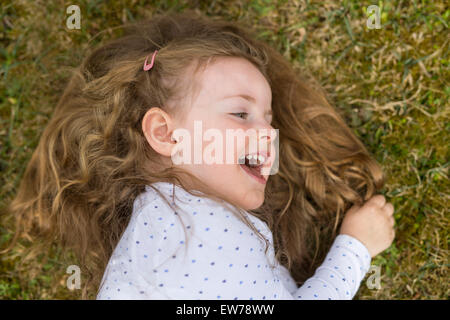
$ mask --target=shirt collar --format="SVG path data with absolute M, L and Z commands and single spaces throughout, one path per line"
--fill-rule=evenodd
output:
M 169 198 L 167 199 L 172 199 L 172 196 L 175 189 L 175 197 L 181 200 L 191 199 L 190 200 L 204 199 L 203 197 L 199 196 L 193 196 L 182 187 L 176 184 L 169 182 L 161 181 L 150 184 L 158 190 L 163 194 Z M 146 184 L 145 188 L 147 192 L 154 192 L 153 188 L 151 186 L 147 185 Z M 195 192 L 203 194 L 203 192 L 199 191 Z

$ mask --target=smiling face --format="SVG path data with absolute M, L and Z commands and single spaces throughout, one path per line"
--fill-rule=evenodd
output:
M 203 133 L 210 129 L 220 130 L 223 138 L 223 164 L 216 163 L 208 164 L 183 164 L 177 165 L 194 174 L 225 199 L 232 199 L 247 210 L 259 207 L 264 201 L 265 181 L 269 175 L 265 176 L 263 181 L 259 181 L 237 162 L 239 157 L 251 153 L 249 147 L 251 138 L 257 147 L 256 136 L 250 137 L 239 133 L 252 132 L 246 130 L 253 129 L 257 132 L 261 129 L 271 130 L 272 113 L 271 106 L 272 95 L 269 83 L 257 68 L 250 62 L 242 58 L 232 57 L 222 57 L 206 67 L 199 80 L 200 90 L 186 117 L 177 123 L 177 127 L 187 129 L 194 138 L 194 121 L 201 121 Z M 236 135 L 245 138 L 235 140 L 234 146 L 226 142 L 226 130 L 235 130 Z M 257 149 L 261 155 L 265 151 L 271 152 L 270 143 L 264 143 L 262 148 Z M 226 157 L 227 153 L 232 155 L 233 163 L 227 163 Z M 203 141 L 203 149 L 204 151 L 210 142 Z
M 199 76 L 198 80 L 199 90 L 182 119 L 170 118 L 173 122 L 169 125 L 175 132 L 181 128 L 187 130 L 191 138 L 192 161 L 188 163 L 174 164 L 174 167 L 178 167 L 188 171 L 207 184 L 209 191 L 213 191 L 225 200 L 234 202 L 246 210 L 256 209 L 263 204 L 265 186 L 275 154 L 273 143 L 274 136 L 269 135 L 275 131 L 271 125 L 272 117 L 271 112 L 272 95 L 270 86 L 263 74 L 250 62 L 245 59 L 236 57 L 220 57 L 209 64 Z M 199 165 L 194 162 L 195 146 L 194 124 L 201 122 L 201 134 L 204 135 L 210 128 L 221 133 L 223 143 L 220 147 L 222 156 L 211 151 L 211 155 L 223 159 L 223 163 L 214 163 L 208 164 L 203 159 Z M 266 175 L 258 179 L 248 167 L 240 165 L 238 159 L 242 156 L 250 154 L 267 155 L 264 166 Z M 239 138 L 235 139 L 233 144 L 227 143 L 227 130 L 232 130 Z M 202 147 L 200 157 L 214 140 L 208 140 L 203 136 Z M 252 129 L 257 135 L 247 135 Z M 257 149 L 249 148 L 257 145 Z

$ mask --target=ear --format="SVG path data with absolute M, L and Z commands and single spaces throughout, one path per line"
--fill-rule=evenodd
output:
M 176 144 L 171 137 L 174 129 L 172 120 L 169 114 L 168 114 L 161 109 L 157 107 L 153 107 L 147 111 L 143 118 L 142 123 L 142 129 L 147 141 L 154 150 L 163 156 L 170 157 L 172 149 L 174 148 Z

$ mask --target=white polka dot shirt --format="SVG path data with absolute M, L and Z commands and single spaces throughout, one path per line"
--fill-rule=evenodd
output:
M 367 249 L 359 240 L 347 235 L 338 235 L 325 259 L 312 276 L 299 288 L 287 269 L 276 261 L 274 255 L 272 234 L 266 223 L 247 212 L 247 218 L 271 244 L 265 255 L 265 243 L 256 235 L 252 229 L 221 204 L 211 199 L 191 195 L 179 186 L 165 182 L 158 182 L 153 184 L 171 203 L 173 199 L 181 210 L 173 210 L 150 186 L 146 186 L 146 191 L 138 196 L 135 201 L 130 221 L 112 255 L 107 266 L 96 299 L 190 299 L 267 300 L 280 299 L 319 300 L 352 299 L 370 266 L 371 258 Z M 171 198 L 175 187 L 175 199 Z

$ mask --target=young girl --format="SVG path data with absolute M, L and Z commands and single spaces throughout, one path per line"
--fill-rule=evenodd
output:
M 394 239 L 393 206 L 375 192 L 383 186 L 384 178 L 381 169 L 322 93 L 312 89 L 280 54 L 249 31 L 232 23 L 187 13 L 159 15 L 130 27 L 126 35 L 97 49 L 85 59 L 70 81 L 27 167 L 16 197 L 9 207 L 17 218 L 17 232 L 13 242 L 23 233 L 30 237 L 39 236 L 43 245 L 56 240 L 76 254 L 82 270 L 83 298 L 95 296 L 99 299 L 352 299 L 370 266 L 371 258 L 386 249 Z M 255 136 L 234 147 L 224 146 L 223 153 L 233 152 L 233 163 L 175 163 L 173 156 L 177 146 L 187 141 L 176 133 L 182 130 L 193 138 L 197 123 L 201 123 L 203 130 L 212 129 L 225 135 L 227 130 L 278 129 L 279 149 L 274 148 L 274 136 Z M 272 168 L 278 157 L 279 172 L 261 174 L 263 168 Z M 258 139 L 258 151 L 249 154 L 250 139 Z M 256 164 L 242 161 L 254 158 Z

